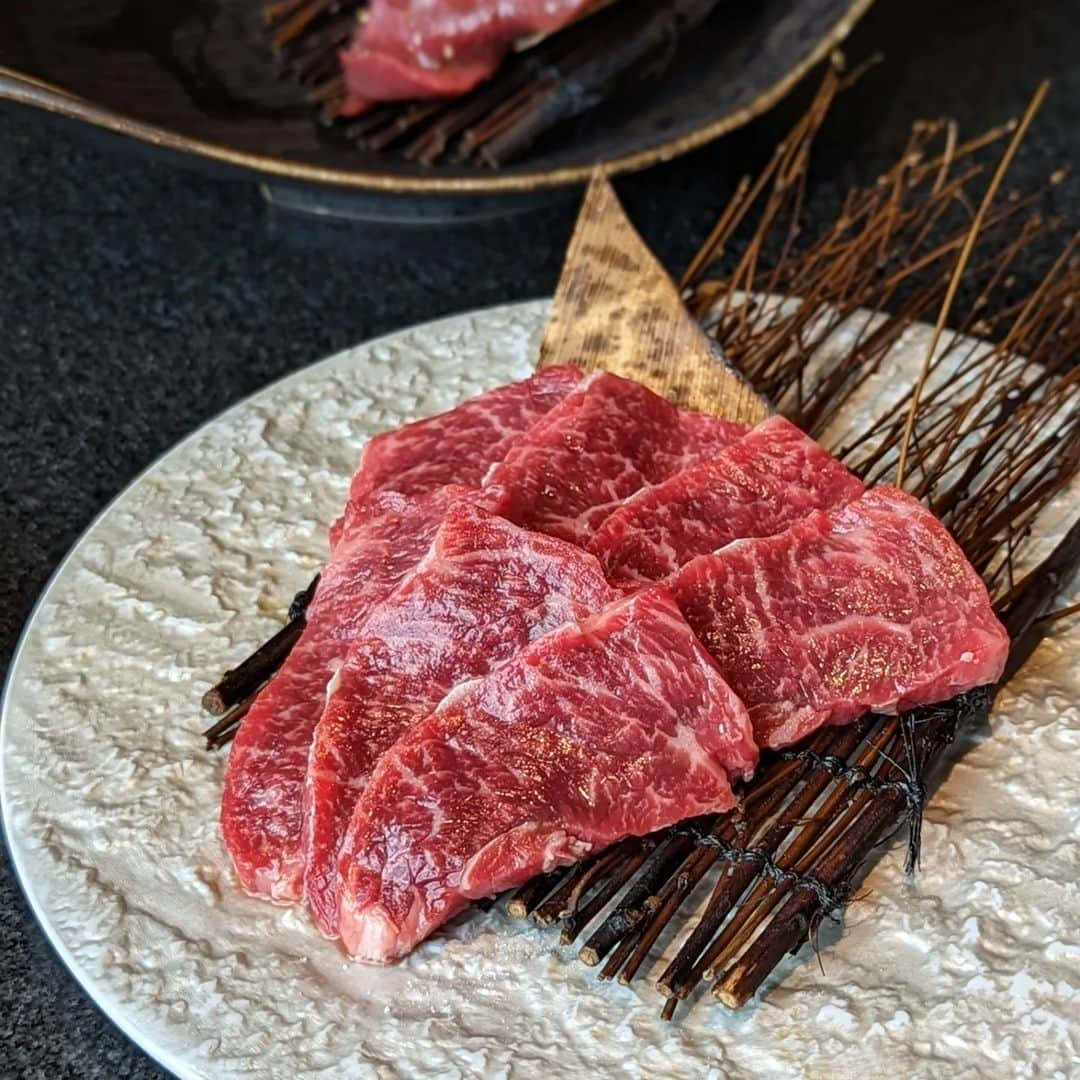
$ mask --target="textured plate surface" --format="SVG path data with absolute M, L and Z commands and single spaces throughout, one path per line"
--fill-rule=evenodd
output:
M 201 749 L 197 703 L 214 673 L 245 655 L 273 629 L 293 591 L 305 584 L 324 557 L 325 537 L 364 437 L 407 419 L 451 406 L 472 392 L 528 374 L 538 349 L 547 304 L 530 303 L 443 320 L 348 351 L 264 390 L 201 429 L 140 477 L 94 524 L 57 573 L 32 618 L 11 671 L 2 724 L 2 798 L 11 852 L 28 896 L 53 943 L 94 998 L 132 1038 L 180 1076 L 514 1077 L 794 1075 L 1068 1076 L 1080 1051 L 1080 796 L 1074 770 L 1080 747 L 1080 674 L 1071 663 L 1080 636 L 1064 622 L 1000 700 L 989 738 L 964 757 L 928 810 L 921 875 L 906 882 L 899 851 L 888 854 L 869 876 L 865 897 L 850 909 L 843 936 L 823 930 L 825 973 L 807 956 L 786 963 L 758 1003 L 736 1014 L 703 1000 L 673 1025 L 660 1022 L 655 990 L 602 984 L 547 934 L 494 913 L 467 915 L 395 969 L 353 967 L 293 909 L 271 907 L 237 893 L 219 845 L 215 816 L 225 760 Z M 919 364 L 921 330 L 899 344 L 896 366 Z M 873 392 L 885 397 L 897 384 L 895 366 Z

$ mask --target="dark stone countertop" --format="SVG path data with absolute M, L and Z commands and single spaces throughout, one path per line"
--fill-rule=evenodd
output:
M 85 134 L 18 110 L 0 112 L 0 578 L 0 666 L 6 668 L 23 622 L 52 569 L 105 502 L 179 437 L 265 382 L 352 343 L 441 314 L 549 293 L 556 277 L 574 208 L 567 204 L 495 223 L 411 229 L 320 222 L 271 210 L 251 183 L 217 180 L 145 159 L 122 142 L 88 143 Z M 1041 76 L 1054 78 L 1054 91 L 1012 175 L 1024 181 L 1080 159 L 1080 21 L 1071 2 L 880 0 L 846 50 L 853 59 L 884 49 L 888 60 L 838 103 L 819 144 L 807 220 L 811 228 L 851 180 L 871 181 L 899 150 L 910 122 L 921 116 L 954 115 L 969 134 L 1020 112 Z M 0 858 L 0 1077 L 150 1077 L 160 1071 L 92 1006 L 45 943 L 4 861 Z M 670 267 L 684 266 L 739 174 L 760 164 L 808 94 L 805 85 L 788 104 L 722 143 L 618 184 L 634 219 Z M 1056 209 L 1078 222 L 1077 184 L 1069 182 L 1055 195 Z

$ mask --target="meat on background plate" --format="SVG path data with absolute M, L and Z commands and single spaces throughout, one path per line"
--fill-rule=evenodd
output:
M 349 47 L 340 54 L 348 95 L 343 111 L 346 116 L 360 114 L 377 102 L 436 97 L 455 97 L 466 93 L 494 74 L 514 45 L 523 39 L 557 30 L 606 0 L 438 0 L 370 0 L 364 19 Z

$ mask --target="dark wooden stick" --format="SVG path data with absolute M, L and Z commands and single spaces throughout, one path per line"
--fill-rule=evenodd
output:
M 231 741 L 240 723 L 247 714 L 262 686 L 231 708 L 212 725 L 202 733 L 208 750 L 217 750 Z
M 320 581 L 317 574 L 310 585 L 295 596 L 290 606 L 288 622 L 236 668 L 228 670 L 217 683 L 202 698 L 202 708 L 212 715 L 220 716 L 246 698 L 265 683 L 279 669 L 305 628 L 305 611 Z
M 226 671 L 219 682 L 202 696 L 203 709 L 212 715 L 221 715 L 265 682 L 282 664 L 304 629 L 305 622 L 301 617 L 287 623 L 236 668 Z
M 507 903 L 507 912 L 516 918 L 526 918 L 558 884 L 567 873 L 566 867 L 560 869 L 533 879 L 516 891 Z
M 532 913 L 533 920 L 540 925 L 546 926 L 575 913 L 583 896 L 603 878 L 611 867 L 642 845 L 639 839 L 631 838 L 630 842 L 624 841 L 615 847 L 579 864 L 560 887 Z
M 642 965 L 678 907 L 688 898 L 715 860 L 710 849 L 697 849 L 675 875 L 645 905 L 655 913 L 641 923 L 633 949 L 629 953 L 618 975 L 619 981 L 625 985 L 629 983 Z
M 608 980 L 614 977 L 623 966 L 640 941 L 645 928 L 644 922 L 639 922 L 629 930 L 625 937 L 618 943 L 596 976 L 601 980 Z
M 579 952 L 582 961 L 589 966 L 595 966 L 606 956 L 624 934 L 630 931 L 644 915 L 646 901 L 675 866 L 679 865 L 693 846 L 692 837 L 678 832 L 668 836 L 643 863 L 632 886 L 617 907 L 589 937 Z
M 572 944 L 586 927 L 606 908 L 655 848 L 655 841 L 647 837 L 606 879 L 599 890 L 582 906 L 567 917 L 564 922 L 560 934 L 560 943 L 564 945 Z
M 760 826 L 788 798 L 788 787 L 806 767 L 802 762 L 773 761 L 762 765 L 759 784 L 755 784 L 752 798 L 748 797 L 737 812 L 717 818 L 701 832 L 695 833 L 695 848 L 683 864 L 644 904 L 645 914 L 635 929 L 633 949 L 616 951 L 604 970 L 609 978 L 617 972 L 625 959 L 626 965 L 619 974 L 620 981 L 626 983 L 630 981 L 675 913 L 717 861 L 727 858 L 730 851 L 749 841 Z

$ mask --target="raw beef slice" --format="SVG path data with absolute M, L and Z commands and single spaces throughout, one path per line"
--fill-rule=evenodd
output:
M 664 579 L 694 557 L 714 551 L 737 539 L 772 535 L 784 530 L 812 511 L 841 505 L 861 495 L 864 486 L 839 462 L 787 420 L 778 416 L 769 418 L 711 458 L 633 496 L 605 520 L 588 547 L 598 557 L 612 582 L 627 587 Z
M 628 835 L 642 835 L 689 817 L 729 809 L 734 802 L 729 780 L 750 775 L 758 757 L 745 709 L 724 681 L 664 589 L 639 592 L 580 625 L 568 625 L 536 641 L 485 679 L 464 684 L 384 754 L 356 808 L 342 865 L 340 931 L 348 952 L 366 961 L 383 962 L 402 956 L 472 900 L 521 884 L 537 874 L 573 862 Z
M 335 549 L 308 608 L 305 629 L 278 672 L 262 690 L 238 729 L 229 757 L 221 806 L 221 825 L 224 841 L 243 887 L 251 893 L 281 901 L 300 898 L 304 864 L 302 845 L 302 795 L 313 731 L 324 707 L 327 683 L 372 608 L 391 593 L 426 551 L 449 505 L 473 493 L 469 488 L 444 488 L 420 499 L 386 491 L 370 498 L 364 516 L 356 519 Z
M 678 410 L 646 387 L 605 372 L 589 376 L 509 450 L 503 461 L 491 471 L 485 485 L 494 498 L 493 507 L 505 517 L 528 528 L 585 546 L 605 518 L 621 503 L 643 487 L 662 482 L 691 465 L 711 456 L 746 432 L 746 425 Z
M 574 389 L 582 378 L 581 372 L 571 366 L 550 367 L 523 381 L 496 388 L 471 399 L 449 411 L 377 435 L 365 445 L 351 484 L 347 511 L 331 530 L 332 548 L 351 514 L 364 513 L 365 500 L 381 490 L 392 490 L 416 497 L 449 484 L 479 486 L 491 466 L 502 459 L 511 445 Z
M 547 368 L 526 380 L 502 386 L 475 397 L 449 411 L 376 436 L 365 445 L 350 491 L 353 498 L 387 488 L 414 496 L 451 483 L 478 486 L 492 463 L 500 461 L 512 444 L 574 389 L 583 377 L 576 367 L 561 366 Z
M 814 513 L 781 534 L 769 538 L 737 541 L 716 554 L 702 556 L 685 565 L 671 585 L 686 617 L 748 708 L 759 746 L 778 747 L 794 743 L 824 724 L 849 722 L 869 711 L 889 713 L 948 699 L 968 689 L 997 681 L 1003 669 L 1010 642 L 993 613 L 985 586 L 944 526 L 917 500 L 893 488 L 880 487 L 837 510 Z
M 461 681 L 486 674 L 536 638 L 568 622 L 583 619 L 616 599 L 595 558 L 567 543 L 524 530 L 475 506 L 464 503 L 449 510 L 424 560 L 390 597 L 373 609 L 335 679 L 326 709 L 317 727 L 309 761 L 305 797 L 306 862 L 305 895 L 318 927 L 329 936 L 337 932 L 337 858 L 341 840 L 356 802 L 381 754 L 408 728 L 431 712 L 446 693 Z
M 372 606 L 386 597 L 415 565 L 429 545 L 446 509 L 458 499 L 472 496 L 466 486 L 445 487 L 450 481 L 478 482 L 515 441 L 580 381 L 580 371 L 567 367 L 549 369 L 522 382 L 494 389 L 446 413 L 376 437 L 364 448 L 345 513 L 331 529 L 331 558 L 307 613 L 307 628 L 280 671 L 261 693 L 241 725 L 230 756 L 221 815 L 224 840 L 245 889 L 278 900 L 299 899 L 303 869 L 301 837 L 303 783 L 313 731 L 323 709 L 327 683 Z

